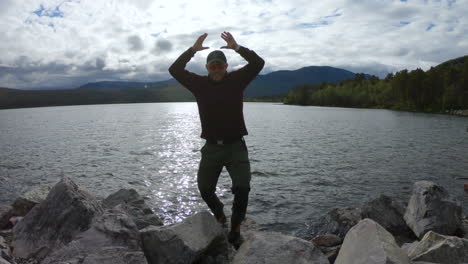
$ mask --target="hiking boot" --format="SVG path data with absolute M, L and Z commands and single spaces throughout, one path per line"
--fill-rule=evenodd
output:
M 227 220 L 225 215 L 223 212 L 221 215 L 215 216 L 216 219 L 218 223 L 220 223 L 223 227 L 227 227 L 227 223 L 226 225 Z
M 236 250 L 238 250 L 238 249 L 242 243 L 242 240 L 240 232 L 240 225 L 235 228 L 231 228 L 230 232 L 228 234 L 228 242 L 233 245 Z

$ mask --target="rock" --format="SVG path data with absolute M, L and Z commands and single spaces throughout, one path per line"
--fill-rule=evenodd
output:
M 323 235 L 320 235 L 312 239 L 311 242 L 316 246 L 322 251 L 331 263 L 333 263 L 335 260 L 338 254 L 341 247 L 342 239 L 339 237 L 333 234 L 327 234 Z
M 8 245 L 6 240 L 1 236 L 0 237 L 0 259 L 4 259 L 6 261 L 12 261 L 12 257 L 10 248 Z
M 334 208 L 324 216 L 319 219 L 318 224 L 313 226 L 312 235 L 314 236 L 324 234 L 334 234 L 338 236 L 343 239 L 350 228 L 357 224 L 361 219 L 361 208 Z
M 468 239 L 465 239 L 453 236 L 446 236 L 429 231 L 418 244 L 418 245 L 409 252 L 409 256 L 412 260 L 417 261 L 426 261 L 439 263 L 443 264 L 466 263 L 468 262 Z
M 192 263 L 201 259 L 204 255 L 215 256 L 221 255 L 227 257 L 227 249 L 228 251 L 227 241 L 222 227 L 209 212 L 202 212 L 194 215 L 175 225 L 159 227 L 150 226 L 140 231 L 144 251 L 148 261 L 150 264 L 165 263 Z
M 9 220 L 13 215 L 13 211 L 11 210 L 14 208 L 8 205 L 0 205 L 0 229 L 3 229 L 8 228 Z
M 462 221 L 462 228 L 463 238 L 464 238 L 468 239 L 468 218 L 465 217 Z
M 21 221 L 22 221 L 24 217 L 17 216 L 13 216 L 15 217 L 10 218 L 9 223 L 11 224 L 8 224 L 12 227 L 13 227 Z
M 146 205 L 144 199 L 133 189 L 122 189 L 108 196 L 103 202 L 103 206 L 107 208 L 113 208 L 117 206 L 122 210 L 126 211 L 132 218 L 136 224 L 138 229 L 142 229 L 146 227 L 151 225 L 156 226 L 162 226 L 163 222 L 154 214 L 150 207 Z
M 331 247 L 336 246 L 342 244 L 342 239 L 339 237 L 333 234 L 324 234 L 326 235 L 321 235 L 314 238 L 311 242 L 315 244 L 314 245 L 322 247 Z
M 52 189 L 52 185 L 40 185 L 40 186 L 32 189 L 22 195 L 15 200 L 13 204 L 13 216 L 24 216 L 36 205 L 45 200 L 50 190 Z
M 334 263 L 335 262 L 341 248 L 341 245 L 337 245 L 339 246 L 329 247 L 319 247 L 319 248 L 325 256 L 326 256 L 330 263 Z
M 33 208 L 13 229 L 13 240 L 12 244 L 14 256 L 20 258 L 29 258 L 42 259 L 51 251 L 59 248 L 73 240 L 76 235 L 86 230 L 90 227 L 93 218 L 97 215 L 102 214 L 102 208 L 97 200 L 85 191 L 81 189 L 69 178 L 64 178 L 54 186 L 45 200 Z
M 415 241 L 411 243 L 404 243 L 401 247 L 401 249 L 405 252 L 407 253 L 405 254 L 409 255 L 409 251 L 410 253 L 419 243 L 419 241 Z
M 417 239 L 410 228 L 407 225 L 403 217 L 405 210 L 406 205 L 402 202 L 396 201 L 386 195 L 382 195 L 375 199 L 368 202 L 363 206 L 361 214 L 362 218 L 368 218 L 373 220 L 379 224 L 393 235 L 397 241 L 398 244 L 404 244 L 401 242 L 406 242 L 413 241 Z
M 365 219 L 360 221 L 357 225 L 350 229 L 345 238 L 337 258 L 334 264 L 411 264 L 410 260 L 403 250 L 399 248 L 393 236 L 376 222 L 370 219 Z
M 325 255 L 316 247 L 312 243 L 302 239 L 277 233 L 261 232 L 252 232 L 240 247 L 232 262 L 234 264 L 266 263 L 270 264 L 297 263 L 315 263 L 320 264 L 329 263 L 329 262 Z
M 91 228 L 76 237 L 77 238 L 65 246 L 49 255 L 41 264 L 66 263 L 108 264 L 147 263 L 146 259 L 142 250 L 138 230 L 135 224 L 125 212 L 115 209 L 109 209 L 102 215 L 94 219 Z
M 1 257 L 0 258 L 0 264 L 12 264 Z
M 449 193 L 441 186 L 429 181 L 419 181 L 414 184 L 413 192 L 406 210 L 404 217 L 407 224 L 420 240 L 428 231 L 432 231 L 446 235 L 452 235 L 461 227 L 462 209 L 460 203 L 454 199 L 450 197 Z

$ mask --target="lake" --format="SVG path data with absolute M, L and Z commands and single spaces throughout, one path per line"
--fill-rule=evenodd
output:
M 296 235 L 301 234 L 322 215 L 335 207 L 358 207 L 365 201 L 383 194 L 407 200 L 411 194 L 413 182 L 420 180 L 429 180 L 439 183 L 463 203 L 465 215 L 468 209 L 468 195 L 463 193 L 463 182 L 468 182 L 468 118 L 446 115 L 403 112 L 384 110 L 294 106 L 269 103 L 244 103 L 244 113 L 249 134 L 246 138 L 252 169 L 252 187 L 247 215 L 266 229 Z M 166 224 L 177 222 L 196 212 L 207 209 L 198 192 L 196 179 L 201 147 L 205 142 L 199 137 L 201 132 L 196 103 L 149 103 L 53 107 L 0 110 L 0 203 L 10 203 L 20 194 L 35 186 L 55 183 L 63 176 L 71 177 L 97 197 L 103 198 L 121 188 L 133 188 L 146 198 L 148 203 Z M 229 175 L 223 169 L 217 190 L 228 212 L 232 204 Z

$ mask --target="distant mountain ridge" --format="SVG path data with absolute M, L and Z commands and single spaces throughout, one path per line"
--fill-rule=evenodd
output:
M 164 80 L 166 81 L 152 82 L 105 81 L 88 83 L 79 87 L 74 89 L 56 90 L 34 90 L 0 89 L 0 109 L 9 108 L 28 107 L 95 104 L 122 103 L 165 102 L 182 102 L 195 101 L 194 96 L 178 82 L 174 79 Z M 272 72 L 264 75 L 258 75 L 256 79 L 251 82 L 244 92 L 244 97 L 251 98 L 286 94 L 297 85 L 304 84 L 315 84 L 323 82 L 337 82 L 348 79 L 353 78 L 355 74 L 347 70 L 325 66 L 310 66 L 294 70 L 284 70 Z
M 244 93 L 245 97 L 255 97 L 268 96 L 288 93 L 290 89 L 301 84 L 317 84 L 323 82 L 338 82 L 344 80 L 353 78 L 355 74 L 349 71 L 342 69 L 326 66 L 310 66 L 308 67 L 304 67 L 297 70 L 282 70 L 273 72 L 263 75 L 258 75 L 256 79 L 251 82 Z M 77 88 L 79 89 L 120 89 L 153 88 L 164 87 L 176 85 L 180 85 L 177 81 L 173 79 L 157 82 L 133 82 L 111 81 L 107 81 L 88 83 Z

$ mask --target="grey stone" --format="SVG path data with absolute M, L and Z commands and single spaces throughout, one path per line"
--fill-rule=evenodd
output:
M 334 264 L 411 264 L 410 260 L 404 251 L 400 248 L 398 246 L 393 236 L 376 222 L 370 219 L 363 219 L 347 233 L 337 258 Z
M 361 214 L 362 210 L 359 208 L 334 208 L 324 216 L 319 219 L 318 224 L 314 225 L 312 231 L 312 236 L 315 236 L 325 234 L 334 234 L 338 236 L 343 239 L 348 231 L 362 219 Z
M 24 217 L 19 216 L 15 216 L 9 219 L 11 220 L 9 221 L 11 226 L 13 227 L 21 221 L 22 221 Z
M 409 252 L 409 257 L 415 261 L 426 261 L 447 264 L 468 263 L 468 239 L 465 239 L 453 236 L 446 236 L 429 231 L 418 244 L 418 245 Z
M 323 252 L 330 262 L 330 263 L 334 263 L 335 260 L 338 254 L 342 244 L 343 240 L 339 237 L 333 234 L 326 234 L 324 235 L 320 235 L 312 239 L 311 242 L 316 246 Z
M 0 264 L 11 264 L 11 263 L 1 257 L 0 258 Z
M 407 242 L 416 240 L 416 238 L 412 231 L 407 225 L 403 217 L 405 212 L 406 207 L 404 203 L 400 201 L 395 200 L 385 195 L 381 195 L 381 196 L 364 204 L 361 215 L 363 219 L 366 218 L 372 219 L 378 223 L 393 235 L 397 241 L 397 244 L 400 240 L 403 242 Z
M 463 237 L 467 239 L 468 239 L 468 218 L 466 217 L 465 217 L 462 222 L 462 227 Z
M 342 244 L 342 239 L 336 235 L 332 234 L 327 234 L 323 235 L 320 235 L 314 238 L 313 238 L 311 242 L 315 244 L 314 245 L 321 247 L 331 247 L 336 246 Z
M 0 258 L 2 258 L 6 260 L 7 261 L 12 261 L 12 257 L 11 252 L 9 245 L 8 245 L 6 240 L 1 236 L 0 237 Z
M 139 230 L 151 225 L 154 226 L 162 226 L 163 224 L 160 218 L 155 215 L 151 209 L 145 202 L 143 198 L 133 189 L 120 189 L 120 190 L 108 196 L 103 202 L 103 207 L 110 208 L 119 207 L 119 209 L 126 211 L 132 218 Z
M 24 216 L 36 205 L 45 200 L 48 194 L 53 186 L 51 185 L 41 185 L 26 192 L 16 199 L 13 204 L 13 216 Z
M 209 212 L 200 212 L 186 219 L 182 222 L 174 225 L 160 227 L 150 226 L 140 231 L 143 244 L 143 249 L 150 264 L 165 263 L 169 264 L 174 263 L 192 263 L 202 259 L 204 255 L 216 256 L 223 255 L 227 256 L 228 247 L 222 226 L 216 220 Z
M 233 264 L 248 264 L 252 263 L 261 264 L 279 264 L 290 263 L 301 264 L 309 263 L 324 264 L 329 262 L 326 256 L 316 247 L 312 243 L 302 239 L 277 233 L 261 232 L 252 232 L 242 244 L 239 249 L 233 260 Z
M 324 254 L 326 256 L 330 263 L 334 263 L 335 262 L 341 248 L 341 245 L 337 245 L 339 246 L 327 247 L 319 247 L 319 248 Z
M 31 258 L 42 259 L 51 251 L 59 248 L 72 241 L 76 235 L 86 230 L 90 227 L 92 220 L 96 215 L 102 214 L 102 208 L 97 200 L 87 192 L 81 189 L 69 178 L 63 178 L 60 182 L 55 185 L 50 192 L 45 200 L 33 208 L 13 229 L 13 240 L 12 244 L 14 256 L 20 258 Z
M 411 243 L 404 243 L 401 247 L 402 250 L 406 252 L 406 253 L 408 256 L 410 251 L 411 252 L 419 243 L 419 241 L 415 241 Z
M 449 193 L 441 186 L 429 181 L 419 181 L 414 184 L 413 192 L 406 210 L 404 217 L 407 224 L 420 239 L 429 231 L 433 231 L 445 235 L 453 235 L 460 227 L 461 229 L 462 209 L 460 203 L 454 199 L 450 197 Z
M 0 229 L 8 228 L 9 220 L 13 215 L 13 211 L 11 210 L 14 208 L 8 205 L 0 205 Z
M 102 215 L 94 219 L 91 228 L 77 236 L 76 239 L 60 249 L 54 252 L 41 262 L 41 264 L 68 263 L 109 264 L 122 264 L 133 263 L 138 264 L 147 262 L 141 247 L 140 238 L 137 227 L 131 219 L 125 212 L 114 209 L 109 209 Z

